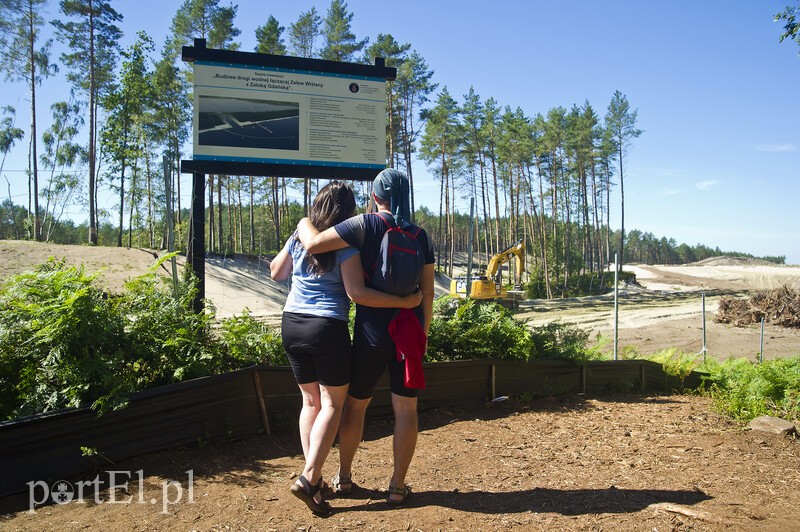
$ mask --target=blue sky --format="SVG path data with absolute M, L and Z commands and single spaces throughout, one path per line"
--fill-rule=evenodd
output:
M 786 255 L 788 263 L 800 264 L 800 233 L 797 229 L 800 177 L 800 48 L 793 42 L 778 43 L 781 26 L 772 19 L 790 0 L 770 1 L 719 0 L 655 2 L 641 1 L 501 1 L 494 2 L 410 0 L 399 2 L 351 0 L 346 3 L 354 16 L 351 28 L 359 39 L 387 32 L 416 49 L 435 72 L 434 79 L 460 101 L 472 85 L 482 98 L 494 97 L 502 106 L 521 107 L 529 117 L 557 106 L 571 107 L 588 101 L 602 117 L 615 90 L 620 90 L 638 112 L 638 126 L 645 131 L 634 143 L 626 168 L 626 229 L 637 229 L 684 242 L 761 255 Z M 131 43 L 137 30 L 145 30 L 160 46 L 181 0 L 122 0 L 113 4 L 124 16 L 125 45 Z M 286 28 L 313 5 L 323 17 L 330 3 L 296 0 L 289 2 L 240 2 L 237 19 L 243 51 L 255 47 L 254 30 L 272 14 Z M 438 185 L 422 163 L 414 167 L 418 199 L 434 210 L 438 209 Z M 13 104 L 18 108 L 18 123 L 27 129 L 25 89 L 4 83 L 0 104 Z M 61 79 L 50 79 L 42 86 L 42 110 L 68 89 Z M 12 194 L 23 202 L 26 191 L 22 174 L 3 170 L 12 184 Z M 6 161 L 5 170 L 24 169 L 25 145 Z M 612 205 L 612 225 L 619 228 L 619 208 Z M 47 19 L 54 18 L 55 2 Z

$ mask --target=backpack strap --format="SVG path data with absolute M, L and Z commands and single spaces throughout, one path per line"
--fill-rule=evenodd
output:
M 378 216 L 389 229 L 394 228 L 392 227 L 397 227 L 397 225 L 394 221 L 394 217 L 390 215 L 389 215 L 391 219 L 391 222 L 379 212 L 376 212 L 372 214 L 374 214 Z
M 389 229 L 395 228 L 399 229 L 413 238 L 416 239 L 423 228 L 410 223 L 405 227 L 408 228 L 414 227 L 417 229 L 413 233 L 405 229 L 398 226 L 395 222 L 393 216 L 389 215 L 390 221 L 382 214 L 378 212 L 373 213 L 378 216 L 384 223 L 387 227 L 387 231 Z

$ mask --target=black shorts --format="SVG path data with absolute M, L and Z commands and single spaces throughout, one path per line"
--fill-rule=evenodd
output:
M 356 339 L 353 346 L 352 369 L 348 394 L 357 399 L 368 399 L 372 397 L 376 386 L 385 369 L 389 368 L 390 391 L 397 395 L 407 397 L 418 397 L 418 389 L 406 388 L 405 383 L 405 361 L 397 361 L 396 348 L 394 344 L 386 344 L 379 346 L 372 346 L 366 341 Z
M 298 385 L 316 382 L 326 386 L 340 386 L 348 384 L 350 379 L 351 353 L 351 343 L 347 322 L 337 319 L 285 312 L 282 316 L 282 343 Z

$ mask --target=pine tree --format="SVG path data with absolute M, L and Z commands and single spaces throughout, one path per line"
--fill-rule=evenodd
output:
M 415 209 L 414 181 L 412 167 L 412 158 L 418 138 L 422 131 L 425 121 L 422 117 L 424 106 L 428 101 L 429 97 L 439 85 L 432 81 L 434 71 L 430 69 L 422 56 L 414 50 L 399 66 L 395 84 L 398 103 L 397 107 L 399 112 L 399 143 L 398 150 L 404 155 L 404 168 L 409 178 L 411 193 L 411 208 L 413 213 Z M 420 121 L 414 121 L 418 116 Z
M 368 37 L 358 42 L 351 30 L 351 25 L 354 15 L 348 12 L 348 5 L 342 0 L 332 0 L 323 23 L 322 34 L 325 44 L 320 54 L 321 59 L 342 62 L 352 62 L 355 55 L 363 49 L 368 42 Z
M 285 29 L 271 14 L 266 23 L 255 30 L 257 44 L 255 51 L 262 54 L 281 55 L 286 55 L 287 50 L 283 40 L 282 35 Z
M 155 106 L 152 112 L 152 126 L 156 142 L 160 143 L 164 148 L 164 152 L 170 162 L 169 170 L 172 177 L 171 190 L 177 190 L 176 194 L 170 194 L 177 200 L 177 223 L 181 227 L 181 196 L 180 179 L 175 179 L 180 165 L 181 155 L 181 147 L 190 137 L 191 113 L 191 104 L 188 83 L 176 65 L 167 45 L 163 49 L 161 58 L 156 65 L 153 78 Z
M 238 9 L 236 6 L 220 7 L 219 0 L 185 0 L 173 18 L 171 29 L 171 36 L 168 42 L 165 56 L 172 59 L 172 64 L 179 57 L 182 46 L 189 44 L 195 38 L 204 38 L 209 48 L 219 49 L 238 50 L 240 46 L 234 39 L 242 32 L 233 24 Z M 213 197 L 215 180 L 213 175 L 208 175 L 209 208 L 209 232 L 208 247 L 213 251 L 215 243 L 214 226 L 213 222 L 214 214 L 214 202 Z M 221 250 L 223 241 L 222 232 L 222 208 L 218 205 L 218 223 L 219 231 L 217 243 Z M 221 177 L 217 180 L 219 188 L 223 185 Z M 221 187 L 218 191 L 218 198 L 222 197 Z M 186 72 L 187 78 L 191 76 Z
M 124 61 L 121 70 L 119 87 L 105 97 L 104 106 L 108 111 L 109 115 L 101 136 L 104 154 L 109 160 L 109 174 L 119 180 L 119 220 L 117 246 L 122 247 L 126 171 L 144 151 L 146 116 L 154 106 L 154 94 L 152 74 L 148 64 L 148 56 L 154 49 L 153 41 L 144 32 L 140 32 L 136 41 L 127 51 L 123 52 Z
M 310 58 L 314 57 L 314 48 L 315 42 L 320 33 L 320 29 L 321 19 L 317 13 L 316 8 L 312 7 L 309 11 L 301 13 L 297 21 L 290 26 L 290 39 L 291 51 L 293 55 L 305 58 Z
M 171 34 L 172 55 L 177 58 L 180 54 L 181 47 L 191 43 L 193 38 L 199 38 L 206 39 L 208 48 L 238 50 L 240 45 L 234 40 L 242 32 L 234 26 L 234 20 L 238 9 L 237 6 L 220 7 L 219 0 L 185 0 L 172 19 Z
M 77 173 L 69 173 L 65 169 L 72 168 L 78 163 L 85 164 L 88 159 L 86 149 L 75 141 L 84 124 L 81 106 L 74 101 L 64 102 L 55 102 L 51 107 L 52 124 L 42 136 L 44 150 L 41 157 L 42 167 L 51 169 L 49 179 L 43 193 L 46 203 L 43 213 L 42 227 L 47 227 L 44 240 L 49 241 L 61 217 L 77 191 L 80 183 Z
M 119 49 L 118 42 L 123 34 L 117 25 L 123 17 L 112 8 L 108 0 L 62 0 L 60 4 L 62 14 L 66 21 L 53 21 L 58 39 L 67 45 L 70 51 L 61 54 L 61 59 L 70 70 L 67 77 L 76 92 L 85 94 L 89 113 L 88 127 L 89 131 L 88 157 L 89 173 L 88 191 L 89 197 L 89 243 L 95 246 L 98 242 L 97 176 L 98 166 L 97 154 L 98 136 L 98 110 L 101 100 L 114 84 L 114 69 Z
M 619 239 L 619 253 L 618 268 L 620 272 L 624 263 L 625 217 L 624 174 L 625 159 L 630 149 L 632 140 L 639 137 L 644 131 L 636 128 L 638 110 L 631 110 L 627 97 L 618 90 L 616 90 L 608 107 L 608 111 L 605 118 L 606 127 L 610 133 L 615 150 L 617 159 L 620 191 L 621 225 Z
M 373 44 L 365 50 L 362 62 L 366 64 L 373 64 L 376 57 L 384 57 L 386 66 L 396 68 L 405 62 L 406 53 L 410 48 L 410 44 L 401 44 L 396 41 L 393 36 L 386 34 L 379 34 Z M 387 141 L 389 166 L 399 168 L 399 157 L 397 147 L 399 136 L 399 113 L 395 82 L 390 80 L 386 84 L 387 114 Z
M 39 211 L 39 191 L 37 109 L 36 90 L 43 80 L 57 72 L 56 64 L 50 64 L 50 54 L 51 40 L 47 40 L 42 47 L 37 48 L 41 31 L 44 21 L 39 12 L 47 5 L 47 0 L 7 0 L 0 3 L 0 65 L 7 80 L 26 82 L 30 100 L 30 154 L 28 162 L 30 200 L 33 200 L 34 238 L 40 241 L 42 237 L 41 215 Z
M 454 243 L 453 232 L 453 224 L 451 207 L 453 200 L 451 193 L 451 188 L 462 166 L 460 157 L 463 139 L 462 127 L 459 121 L 460 110 L 457 103 L 451 96 L 446 87 L 440 92 L 434 107 L 423 114 L 426 121 L 425 128 L 421 142 L 421 150 L 422 158 L 429 164 L 434 166 L 440 180 L 439 235 L 445 234 L 445 249 L 447 253 L 447 274 L 453 276 L 452 256 Z M 441 225 L 443 216 L 448 220 L 443 234 Z M 440 268 L 442 264 L 440 252 L 437 259 Z
M 478 206 L 483 208 L 484 250 L 488 263 L 490 237 L 488 232 L 490 219 L 487 206 L 486 153 L 486 143 L 485 132 L 482 127 L 483 115 L 483 104 L 479 96 L 471 85 L 468 93 L 464 97 L 464 103 L 462 110 L 465 135 L 464 155 L 473 175 L 471 191 L 474 198 L 478 199 L 478 188 L 480 192 L 480 202 Z

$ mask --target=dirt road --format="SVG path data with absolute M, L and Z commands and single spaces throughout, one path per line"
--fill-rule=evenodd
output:
M 757 290 L 777 288 L 782 285 L 800 287 L 800 267 L 753 265 L 722 259 L 714 263 L 691 266 L 653 266 L 631 265 L 624 268 L 635 273 L 638 284 L 621 288 L 618 295 L 618 353 L 633 350 L 642 355 L 651 354 L 671 348 L 690 354 L 702 354 L 705 327 L 705 341 L 707 355 L 722 359 L 730 357 L 756 359 L 761 349 L 761 331 L 759 326 L 741 327 L 714 322 L 720 297 L 747 297 Z M 593 339 L 600 335 L 605 339 L 604 351 L 613 353 L 614 323 L 615 317 L 613 293 L 601 296 L 567 299 L 525 301 L 520 304 L 520 316 L 533 325 L 540 325 L 554 320 L 575 325 L 590 331 Z M 763 351 L 765 359 L 799 355 L 800 351 L 800 331 L 766 324 L 763 338 Z

